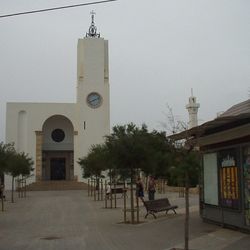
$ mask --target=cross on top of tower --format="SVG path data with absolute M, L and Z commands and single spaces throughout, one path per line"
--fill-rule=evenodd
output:
M 94 22 L 94 15 L 96 14 L 93 10 L 89 13 L 91 14 L 92 22 L 93 24 Z
M 97 27 L 95 26 L 94 19 L 94 15 L 96 14 L 93 10 L 90 12 L 91 16 L 91 25 L 90 25 L 88 33 L 86 33 L 86 37 L 98 37 L 98 38 L 100 37 L 100 33 L 97 33 Z

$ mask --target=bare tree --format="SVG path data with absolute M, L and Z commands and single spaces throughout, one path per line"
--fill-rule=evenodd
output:
M 171 132 L 172 135 L 178 134 L 180 132 L 184 133 L 181 139 L 176 140 L 175 138 L 170 136 L 170 138 L 173 138 L 173 144 L 175 148 L 175 154 L 173 165 L 170 171 L 176 175 L 179 180 L 183 180 L 182 184 L 184 185 L 185 189 L 185 213 L 184 234 L 185 250 L 189 250 L 189 195 L 190 181 L 192 176 L 197 175 L 198 180 L 199 169 L 200 165 L 199 154 L 198 152 L 194 150 L 194 141 L 190 139 L 187 123 L 179 120 L 174 116 L 172 108 L 167 104 L 168 113 L 166 114 L 167 122 L 161 123 L 167 130 L 167 132 Z

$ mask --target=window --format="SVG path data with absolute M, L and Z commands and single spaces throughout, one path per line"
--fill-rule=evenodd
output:
M 217 154 L 215 153 L 207 153 L 209 154 L 204 154 L 203 158 L 204 176 L 204 201 L 206 204 L 217 205 L 218 205 L 218 179 L 217 160 Z
M 61 129 L 56 129 L 52 131 L 51 136 L 53 140 L 53 141 L 58 142 L 60 142 L 64 140 L 65 136 L 65 134 L 63 130 Z

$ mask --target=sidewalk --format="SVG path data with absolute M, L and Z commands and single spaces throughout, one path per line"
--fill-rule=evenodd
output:
M 123 224 L 123 199 L 118 199 L 117 208 L 113 209 L 104 209 L 104 201 L 93 201 L 93 197 L 88 197 L 86 191 L 48 191 L 46 192 L 29 192 L 27 198 L 17 199 L 13 205 L 8 201 L 6 203 L 6 212 L 0 212 L 0 250 L 86 250 L 164 250 L 176 248 L 183 248 L 184 234 L 184 198 L 179 198 L 177 193 L 171 193 L 163 194 L 158 196 L 167 196 L 172 204 L 178 205 L 177 216 L 169 212 L 168 216 L 162 213 L 157 214 L 157 220 L 150 216 L 144 220 L 145 209 L 140 206 L 140 219 L 142 223 L 135 225 Z M 250 235 L 227 229 L 222 228 L 212 224 L 203 223 L 199 216 L 198 207 L 198 197 L 195 195 L 190 195 L 190 249 L 209 250 L 243 250 L 250 249 Z M 9 200 L 9 194 L 6 198 Z
M 203 236 L 190 240 L 189 245 L 190 250 L 198 249 L 207 250 L 240 250 L 249 250 L 250 248 L 250 239 L 249 235 L 245 235 L 245 234 L 227 229 L 218 229 L 218 230 Z M 167 249 L 167 250 L 178 249 L 183 249 L 184 245 L 185 244 L 179 244 L 175 246 Z

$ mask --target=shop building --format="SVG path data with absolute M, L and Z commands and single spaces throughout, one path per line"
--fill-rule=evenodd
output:
M 240 228 L 240 229 L 250 231 L 250 99 L 233 106 L 217 118 L 213 120 L 191 129 L 173 136 L 174 140 L 185 139 L 194 140 L 202 153 L 202 163 L 200 189 L 200 215 L 204 220 L 213 222 L 225 226 L 230 226 Z

